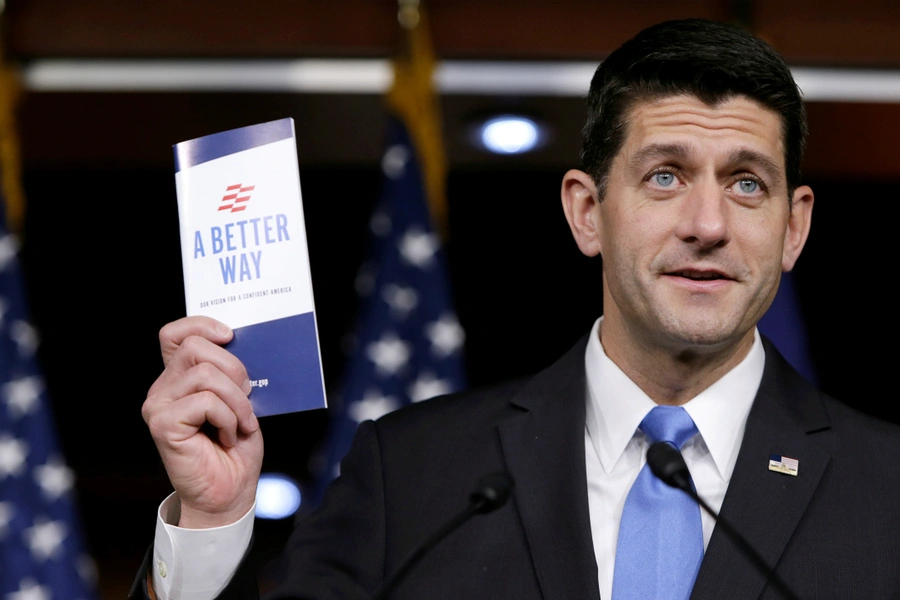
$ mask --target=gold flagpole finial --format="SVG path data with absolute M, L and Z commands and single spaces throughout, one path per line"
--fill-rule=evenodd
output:
M 418 24 L 420 19 L 419 10 L 419 0 L 398 0 L 398 22 L 405 30 L 413 30 Z

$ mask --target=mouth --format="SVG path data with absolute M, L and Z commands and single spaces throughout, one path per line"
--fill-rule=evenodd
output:
M 718 269 L 712 268 L 685 268 L 669 271 L 664 273 L 664 277 L 677 284 L 684 286 L 693 291 L 707 291 L 720 290 L 725 288 L 736 281 L 734 277 Z
M 731 278 L 717 271 L 707 270 L 680 270 L 667 273 L 666 274 L 671 276 L 684 278 L 695 281 L 729 280 Z

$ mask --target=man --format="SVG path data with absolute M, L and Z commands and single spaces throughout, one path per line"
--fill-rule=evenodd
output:
M 582 171 L 568 171 L 562 182 L 562 207 L 581 252 L 603 257 L 604 313 L 589 335 L 558 362 L 525 382 L 430 401 L 363 425 L 321 510 L 303 521 L 287 547 L 288 576 L 277 597 L 368 598 L 411 550 L 464 505 L 475 481 L 484 473 L 506 469 L 517 482 L 510 506 L 467 524 L 422 561 L 392 598 L 780 598 L 712 520 L 673 497 L 640 514 L 647 493 L 662 494 L 644 468 L 646 447 L 658 438 L 681 446 L 698 492 L 742 531 L 767 562 L 803 598 L 887 598 L 900 596 L 900 515 L 895 507 L 900 485 L 900 435 L 897 428 L 871 421 L 816 391 L 792 370 L 754 328 L 776 294 L 780 273 L 792 269 L 808 236 L 814 194 L 798 181 L 806 130 L 803 102 L 785 64 L 767 44 L 729 25 L 684 20 L 651 27 L 618 49 L 597 70 L 589 92 Z M 143 412 L 177 493 L 163 504 L 154 551 L 134 590 L 151 580 L 159 598 L 252 598 L 255 585 L 241 559 L 249 540 L 263 441 L 247 397 L 250 385 L 242 365 L 219 346 L 231 339 L 229 329 L 208 319 L 190 318 L 165 326 L 160 335 L 166 369 L 149 392 Z M 206 435 L 206 422 L 219 430 L 215 440 Z

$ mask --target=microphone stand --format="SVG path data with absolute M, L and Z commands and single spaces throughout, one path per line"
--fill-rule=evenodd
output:
M 373 598 L 373 600 L 385 600 L 387 596 L 421 560 L 425 555 L 451 533 L 460 527 L 477 513 L 485 514 L 491 512 L 504 505 L 508 499 L 514 486 L 512 478 L 507 473 L 499 472 L 487 475 L 481 478 L 470 498 L 469 504 L 459 513 L 446 523 L 424 542 L 414 548 L 385 582 Z
M 647 451 L 647 461 L 654 475 L 669 486 L 681 490 L 698 503 L 700 507 L 715 520 L 717 524 L 725 533 L 739 548 L 759 572 L 765 576 L 769 582 L 789 600 L 801 600 L 781 577 L 731 524 L 712 509 L 695 491 L 692 484 L 689 471 L 680 452 L 667 442 L 656 442 Z

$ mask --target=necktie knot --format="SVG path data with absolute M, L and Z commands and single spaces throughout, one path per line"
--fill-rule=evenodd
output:
M 678 450 L 692 437 L 698 433 L 698 429 L 685 409 L 680 406 L 655 406 L 647 415 L 640 424 L 639 428 L 653 443 L 662 441 L 672 443 Z

